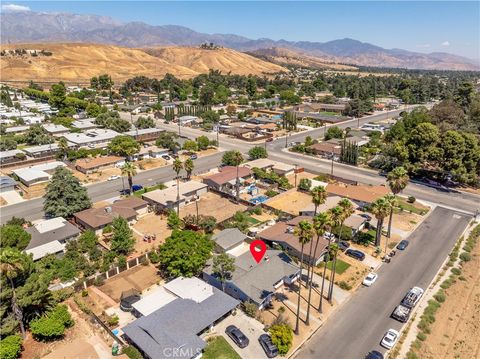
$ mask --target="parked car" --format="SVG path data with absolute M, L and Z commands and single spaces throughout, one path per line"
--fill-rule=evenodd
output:
M 166 155 L 162 155 L 162 158 L 166 160 L 170 160 L 172 158 L 170 156 Z
M 108 181 L 112 181 L 120 178 L 120 176 L 118 175 L 113 175 L 109 177 L 108 176 Z
M 278 349 L 273 343 L 270 336 L 267 334 L 263 334 L 258 338 L 259 342 L 268 358 L 273 358 L 277 356 L 278 356 Z
M 226 329 L 225 331 L 226 333 L 238 347 L 243 348 L 247 347 L 249 343 L 249 339 L 242 333 L 240 329 L 233 325 L 229 325 Z
M 391 315 L 391 317 L 403 323 L 407 322 L 410 316 L 411 309 L 407 307 L 400 304 L 400 305 L 397 306 Z
M 273 141 L 273 137 L 270 137 L 266 139 L 266 142 L 272 142 Z
M 408 245 L 409 245 L 409 241 L 407 240 L 401 240 L 396 247 L 397 249 L 401 250 L 405 250 Z
M 383 354 L 375 350 L 369 352 L 365 358 L 366 359 L 382 359 L 384 358 Z
M 144 188 L 142 187 L 144 186 L 138 185 L 134 185 L 133 184 L 132 189 L 133 192 L 138 191 Z
M 194 160 L 198 158 L 199 157 L 195 154 L 191 154 L 190 157 L 190 159 Z
M 388 349 L 389 349 L 393 348 L 399 337 L 399 332 L 393 329 L 389 329 L 384 336 L 380 344 L 384 347 Z
M 350 247 L 350 243 L 346 241 L 340 241 L 338 244 L 339 249 L 343 251 L 344 251 Z
M 365 254 L 362 252 L 358 250 L 352 249 L 347 249 L 345 253 L 347 255 L 360 261 L 363 261 L 365 258 Z
M 362 284 L 368 287 L 372 285 L 377 279 L 378 278 L 378 274 L 374 272 L 372 272 L 368 274 L 363 281 Z
M 401 305 L 406 306 L 404 307 L 412 308 L 418 303 L 424 292 L 423 288 L 417 287 L 413 287 L 405 296 L 401 301 Z
M 120 189 L 120 194 L 123 195 L 129 195 L 130 193 L 130 189 L 122 189 L 121 191 Z

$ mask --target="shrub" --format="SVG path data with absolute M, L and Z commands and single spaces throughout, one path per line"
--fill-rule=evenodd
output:
M 154 251 L 149 253 L 149 258 L 152 264 L 156 264 L 160 262 L 160 257 L 158 253 L 159 252 Z
M 87 289 L 83 289 L 81 293 L 82 298 L 83 297 L 87 297 L 89 294 Z
M 110 316 L 107 321 L 108 325 L 112 327 L 113 327 L 117 326 L 119 322 L 119 318 L 117 314 Z
M 348 283 L 344 281 L 341 281 L 336 284 L 342 289 L 346 290 L 350 290 L 352 288 Z
M 445 302 L 446 298 L 446 297 L 443 291 L 441 291 L 437 292 L 434 296 L 435 300 L 436 300 L 440 303 L 441 303 Z
M 259 206 L 253 209 L 253 213 L 257 215 L 261 215 L 263 211 L 262 212 L 262 207 Z
M 410 351 L 409 351 L 406 356 L 406 359 L 418 359 L 418 357 L 414 352 Z M 418 344 L 418 348 L 420 348 L 421 344 L 419 342 Z M 415 341 L 413 345 L 412 343 L 412 347 L 415 343 Z
M 59 338 L 63 336 L 65 331 L 65 325 L 59 321 L 47 316 L 45 316 L 32 320 L 30 323 L 30 329 L 35 338 L 39 340 L 51 340 Z
M 293 330 L 289 325 L 285 324 L 279 324 L 277 325 L 273 325 L 269 330 L 273 344 L 277 347 L 280 355 L 285 355 L 290 349 L 292 345 L 293 339 Z
M 427 337 L 427 335 L 425 333 L 421 332 L 417 334 L 417 339 L 419 339 L 421 341 L 425 341 Z
M 129 346 L 122 349 L 122 353 L 126 355 L 130 359 L 142 359 L 143 357 L 139 351 L 139 350 L 132 346 Z
M 273 197 L 279 194 L 279 192 L 272 190 L 267 190 L 265 193 L 265 195 L 269 197 Z
M 10 335 L 1 340 L 0 341 L 0 358 L 5 359 L 16 359 L 19 355 L 22 348 L 22 338 L 18 335 Z
M 416 200 L 417 199 L 413 196 L 409 196 L 407 200 L 407 202 L 413 204 Z
M 305 191 L 309 191 L 311 187 L 312 183 L 312 181 L 310 179 L 306 178 L 302 178 L 299 183 L 298 188 L 300 190 Z
M 254 318 L 257 314 L 258 310 L 258 306 L 255 304 L 251 302 L 243 302 L 242 307 L 243 311 L 250 317 Z
M 461 261 L 466 262 L 471 260 L 472 258 L 470 253 L 464 252 L 460 254 L 460 257 Z

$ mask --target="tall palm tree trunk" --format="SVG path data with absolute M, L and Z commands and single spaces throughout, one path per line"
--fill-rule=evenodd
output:
M 391 238 L 392 219 L 393 217 L 393 206 L 390 210 L 389 220 L 388 227 L 387 237 L 390 238 Z
M 177 173 L 177 200 L 176 198 L 177 202 L 177 216 L 179 216 L 180 199 L 179 182 L 179 177 Z
M 328 299 L 330 303 L 331 304 L 332 304 L 333 296 L 334 283 L 335 279 L 336 271 L 337 258 L 338 250 L 336 250 L 335 253 L 332 269 L 333 271 L 332 275 L 332 279 L 330 283 L 328 295 Z M 345 222 L 342 222 L 340 227 L 339 236 L 338 242 L 340 243 L 342 237 L 343 229 L 343 223 Z
M 381 240 L 382 229 L 383 225 L 383 218 L 377 220 L 377 229 L 376 236 L 375 245 L 377 248 L 380 244 Z
M 239 167 L 237 164 L 236 173 L 236 201 L 238 204 L 239 200 L 239 190 L 240 192 L 239 183 Z
M 128 180 L 130 192 L 132 195 L 133 191 L 133 179 L 131 175 L 129 173 L 128 178 Z
M 15 317 L 19 323 L 22 335 L 22 337 L 24 340 L 26 336 L 25 329 L 23 321 L 23 314 L 21 309 L 18 305 L 16 299 L 16 294 L 14 285 L 13 281 L 10 277 L 9 279 L 11 286 L 13 295 L 12 298 L 12 308 Z
M 306 285 L 308 289 L 309 287 L 309 295 L 311 291 L 310 271 L 314 272 L 313 271 L 313 266 L 314 260 L 312 263 L 312 257 L 313 241 L 310 241 L 309 256 L 307 263 L 307 274 Z M 305 320 L 306 325 L 309 325 L 309 321 L 310 303 L 310 297 L 307 302 L 307 309 L 306 322 Z
M 299 325 L 300 307 L 301 295 L 302 277 L 303 259 L 304 249 L 304 245 L 302 242 L 301 251 L 300 266 L 299 285 L 298 293 L 297 308 L 296 319 L 295 334 L 298 335 L 299 333 Z
M 319 241 L 320 237 L 321 236 L 317 235 L 316 241 L 313 254 L 313 262 L 311 262 L 311 271 L 307 277 L 307 281 L 309 285 L 308 301 L 307 306 L 306 324 L 309 325 L 310 308 L 311 300 L 312 285 L 314 272 L 315 260 L 315 255 L 317 251 Z
M 322 313 L 323 307 L 323 298 L 324 288 L 325 282 L 326 272 L 328 261 L 324 261 L 324 263 L 325 263 L 323 272 L 321 289 L 320 294 L 320 300 L 318 309 L 320 313 Z M 331 236 L 329 236 L 328 241 L 328 247 L 326 248 L 329 248 L 331 243 Z M 327 253 L 327 254 L 329 258 L 329 253 Z

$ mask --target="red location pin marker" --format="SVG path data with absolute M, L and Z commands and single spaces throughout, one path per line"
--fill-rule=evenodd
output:
M 253 257 L 258 264 L 261 261 L 264 256 L 267 249 L 266 244 L 261 240 L 256 240 L 252 241 L 250 245 L 250 251 Z

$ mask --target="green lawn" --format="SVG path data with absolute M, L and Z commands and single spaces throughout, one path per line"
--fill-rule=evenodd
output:
M 225 338 L 219 336 L 213 338 L 208 341 L 208 344 L 204 351 L 202 358 L 205 359 L 242 359 L 234 350 L 231 345 L 227 342 Z
M 259 223 L 260 223 L 260 221 L 252 217 L 248 217 L 247 219 L 249 223 L 250 222 L 253 225 L 255 225 Z
M 137 197 L 141 198 L 144 193 L 152 191 L 158 189 L 165 189 L 166 187 L 163 183 L 152 186 L 144 188 L 140 190 L 133 192 L 133 195 Z
M 345 272 L 350 266 L 351 265 L 339 259 L 337 259 L 337 263 L 335 272 L 338 274 L 341 274 Z M 332 270 L 333 264 L 332 260 L 327 263 L 327 268 L 330 270 Z M 319 267 L 323 267 L 324 263 L 322 263 L 324 262 L 320 263 Z
M 416 203 L 408 203 L 404 198 L 398 197 L 397 196 L 398 207 L 403 208 L 404 211 L 411 212 L 416 214 L 423 215 L 427 213 L 429 208 L 420 204 Z M 396 209 L 395 211 L 397 214 L 400 210 L 401 209 Z

